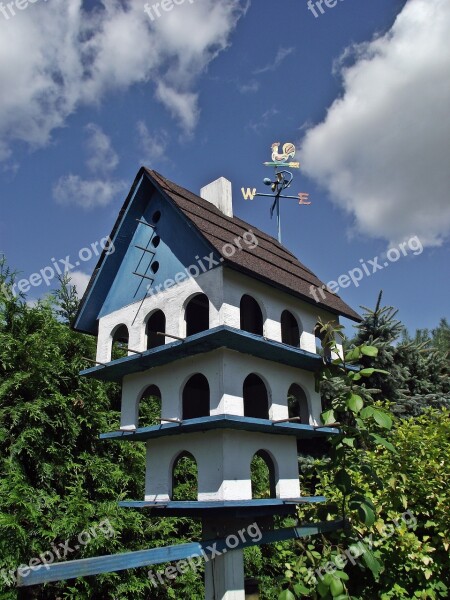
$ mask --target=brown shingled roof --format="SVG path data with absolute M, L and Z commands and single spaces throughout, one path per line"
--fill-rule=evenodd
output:
M 275 286 L 299 297 L 312 304 L 316 303 L 310 293 L 310 285 L 320 288 L 324 285 L 311 270 L 304 265 L 290 252 L 275 239 L 237 217 L 228 217 L 208 201 L 169 181 L 155 171 L 144 169 L 147 174 L 194 225 L 224 259 L 224 264 Z M 359 322 L 362 318 L 338 296 L 325 291 L 326 298 L 318 304 L 321 308 Z M 244 248 L 229 258 L 223 254 L 223 246 L 250 229 L 258 239 L 258 246 L 253 249 Z

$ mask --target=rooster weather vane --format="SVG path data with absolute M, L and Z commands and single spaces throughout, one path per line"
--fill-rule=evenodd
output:
M 296 151 L 294 144 L 290 143 L 285 143 L 281 153 L 279 152 L 280 142 L 276 142 L 271 145 L 272 153 L 272 162 L 263 162 L 264 166 L 275 167 L 275 173 L 274 180 L 267 178 L 264 179 L 264 184 L 271 187 L 272 194 L 257 193 L 255 188 L 241 188 L 242 193 L 245 200 L 253 200 L 255 196 L 272 197 L 274 200 L 270 210 L 270 215 L 272 219 L 275 209 L 277 217 L 278 240 L 281 244 L 280 200 L 280 198 L 296 199 L 300 205 L 310 205 L 309 197 L 309 193 L 300 193 L 295 196 L 281 194 L 283 191 L 290 187 L 293 180 L 293 174 L 284 167 L 299 169 L 300 165 L 299 162 L 287 162 L 295 157 Z

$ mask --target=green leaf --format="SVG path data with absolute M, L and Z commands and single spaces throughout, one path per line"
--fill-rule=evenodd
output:
M 354 361 L 359 359 L 361 355 L 361 353 L 360 348 L 357 347 L 352 349 L 345 354 L 345 360 L 348 361 Z
M 347 405 L 350 410 L 355 413 L 359 413 L 362 409 L 364 405 L 363 399 L 359 395 L 355 394 L 351 394 L 347 401 Z
M 344 571 L 340 571 L 338 570 L 334 572 L 333 575 L 341 579 L 342 580 L 347 581 L 349 580 L 349 576 Z
M 309 595 L 311 590 L 300 583 L 294 585 L 294 590 L 297 595 Z
M 330 585 L 330 590 L 333 597 L 335 597 L 339 596 L 343 593 L 344 589 L 342 582 L 339 578 L 335 577 L 333 577 L 333 578 Z
M 351 491 L 352 485 L 351 479 L 347 471 L 341 468 L 336 474 L 334 481 L 338 488 L 342 491 L 346 493 Z
M 356 509 L 358 505 L 358 504 L 362 503 L 368 505 L 372 510 L 376 510 L 375 509 L 374 505 L 371 500 L 364 496 L 360 494 L 353 494 L 350 501 L 350 504 L 353 504 L 352 508 Z
M 396 449 L 389 441 L 382 437 L 376 434 L 370 434 L 371 439 L 378 445 L 382 445 L 383 446 L 390 451 L 394 453 L 397 453 Z
M 336 422 L 336 418 L 333 410 L 329 410 L 327 411 L 326 411 L 321 414 L 321 418 L 324 425 L 332 424 Z
M 383 568 L 383 566 L 373 554 L 369 549 L 363 554 L 362 559 L 365 564 L 373 574 L 376 579 Z
M 278 599 L 279 600 L 295 600 L 295 597 L 293 593 L 289 590 L 284 590 L 279 594 Z
M 392 425 L 392 418 L 385 412 L 378 409 L 373 409 L 373 415 L 374 419 L 379 426 L 386 429 L 391 429 Z
M 364 503 L 360 503 L 358 507 L 358 515 L 360 519 L 367 527 L 371 527 L 375 521 L 375 514 L 371 507 Z
M 375 371 L 375 369 L 373 368 L 365 368 L 361 370 L 360 369 L 359 374 L 362 376 L 366 377 L 370 377 Z
M 376 357 L 377 356 L 379 352 L 378 348 L 377 348 L 373 346 L 362 346 L 361 349 L 361 353 L 366 356 L 372 357 Z
M 329 592 L 329 586 L 325 583 L 324 579 L 321 579 L 318 583 L 317 585 L 317 589 L 321 597 L 323 598 L 327 596 Z
M 342 439 L 342 444 L 343 444 L 349 447 L 354 447 L 355 441 L 355 439 L 351 437 L 346 437 Z
M 363 419 L 369 418 L 373 415 L 374 409 L 372 406 L 365 406 L 367 407 L 363 408 L 360 414 L 360 417 Z

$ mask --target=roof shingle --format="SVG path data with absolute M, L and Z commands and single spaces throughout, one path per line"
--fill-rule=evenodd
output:
M 224 264 L 282 289 L 315 305 L 316 303 L 310 292 L 311 285 L 323 289 L 325 297 L 317 305 L 332 312 L 360 322 L 361 317 L 338 296 L 327 291 L 323 282 L 318 279 L 316 275 L 275 239 L 239 218 L 226 216 L 210 202 L 171 182 L 155 171 L 144 169 L 149 177 L 181 211 L 224 259 Z M 250 229 L 258 240 L 258 245 L 253 249 L 242 247 L 242 251 L 227 257 L 222 247 Z

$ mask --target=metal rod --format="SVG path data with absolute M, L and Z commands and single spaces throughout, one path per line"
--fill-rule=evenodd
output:
M 294 199 L 298 200 L 299 199 L 298 195 L 296 196 L 284 195 L 280 195 L 279 198 L 283 198 Z M 266 197 L 275 198 L 273 194 L 256 193 L 255 196 L 262 196 Z
M 90 359 L 86 357 L 83 357 L 83 359 L 94 364 L 97 364 L 106 367 L 107 365 L 107 364 L 94 360 Z
M 149 249 L 139 245 L 135 245 L 135 247 L 145 252 L 152 253 L 153 255 L 157 254 L 155 252 Z
M 295 417 L 291 418 L 287 418 L 279 420 L 273 420 L 272 422 L 273 424 L 287 422 L 292 422 L 300 420 L 300 417 Z
M 132 324 L 133 326 L 139 313 L 143 305 L 145 300 L 148 296 L 148 289 L 150 288 L 150 284 L 147 285 L 147 290 L 140 304 L 135 316 L 133 320 Z
M 148 332 L 150 333 L 161 336 L 163 336 L 171 338 L 178 340 L 183 341 L 186 339 L 184 338 L 166 333 L 164 332 Z
M 164 418 L 162 417 L 158 419 L 160 422 L 165 421 L 173 423 L 180 424 L 182 423 L 182 420 L 178 419 Z
M 278 194 L 277 199 L 276 207 L 277 209 L 277 221 L 278 237 L 278 241 L 281 245 L 281 227 L 280 208 L 280 203 L 279 201 L 280 197 Z
M 141 355 L 144 353 L 141 351 L 137 351 L 127 347 L 126 350 L 129 352 L 131 352 L 135 354 L 139 354 Z
M 147 226 L 153 229 L 155 228 L 155 226 L 144 221 L 140 219 L 136 219 L 137 222 Z
M 145 275 L 135 272 L 133 272 L 133 274 L 138 276 L 149 280 L 153 282 L 154 280 L 155 279 L 150 277 L 146 275 Z

